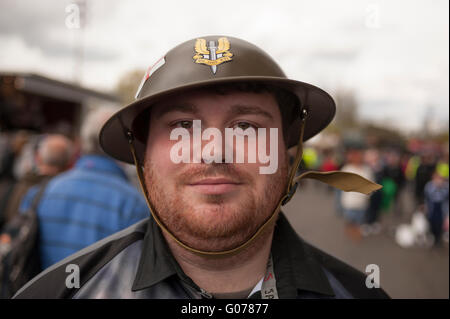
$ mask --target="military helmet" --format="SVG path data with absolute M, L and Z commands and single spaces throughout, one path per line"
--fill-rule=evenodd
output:
M 276 62 L 266 53 L 256 46 L 248 42 L 237 38 L 225 36 L 206 36 L 187 41 L 175 47 L 159 60 L 147 71 L 136 96 L 136 101 L 126 106 L 114 114 L 105 124 L 100 133 L 100 143 L 105 152 L 116 159 L 133 164 L 133 158 L 129 147 L 128 132 L 132 132 L 137 118 L 159 100 L 172 94 L 178 94 L 187 90 L 228 83 L 256 82 L 286 90 L 297 96 L 301 107 L 305 109 L 308 113 L 304 129 L 303 141 L 307 140 L 323 130 L 333 119 L 335 112 L 335 104 L 331 96 L 321 89 L 310 84 L 288 79 Z M 288 148 L 298 145 L 300 134 L 300 127 L 301 123 L 300 112 L 299 116 L 291 121 L 288 131 L 289 139 L 287 143 Z M 145 140 L 134 140 L 137 157 L 142 159 L 145 151 Z

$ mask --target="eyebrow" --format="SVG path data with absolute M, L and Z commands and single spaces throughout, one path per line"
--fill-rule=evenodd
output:
M 271 120 L 275 120 L 274 119 L 273 115 L 259 107 L 254 105 L 238 104 L 231 106 L 231 114 L 235 116 L 238 115 L 247 115 L 251 114 L 263 116 Z M 169 105 L 158 111 L 157 117 L 161 117 L 166 114 L 172 112 L 182 112 L 187 113 L 198 114 L 198 109 L 195 105 L 191 104 L 176 104 L 172 105 Z
M 261 115 L 271 120 L 275 120 L 274 119 L 273 115 L 268 112 L 257 106 L 252 105 L 248 105 L 236 104 L 238 105 L 233 105 L 231 108 L 231 112 L 235 115 L 249 115 L 247 114 Z
M 157 112 L 157 117 L 161 117 L 166 114 L 172 112 L 180 112 L 196 114 L 198 113 L 198 109 L 195 105 L 189 104 L 173 104 L 175 105 L 170 105 L 166 106 Z

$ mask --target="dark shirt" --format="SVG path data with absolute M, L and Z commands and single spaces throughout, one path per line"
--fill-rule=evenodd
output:
M 424 199 L 424 193 L 425 185 L 431 180 L 433 173 L 435 170 L 435 165 L 433 164 L 420 164 L 418 168 L 417 169 L 415 180 L 415 194 L 416 198 L 419 203 L 423 203 Z
M 170 251 L 160 230 L 152 218 L 148 218 L 73 255 L 46 270 L 31 281 L 16 294 L 15 298 L 176 298 L 180 299 L 191 298 L 207 298 L 211 296 L 195 284 L 182 270 Z M 271 251 L 279 299 L 294 298 L 300 299 L 309 298 L 389 298 L 381 288 L 366 288 L 366 275 L 312 246 L 300 238 L 295 232 L 282 212 L 275 228 Z M 79 289 L 69 289 L 64 284 L 68 274 L 64 271 L 69 263 L 79 265 L 81 276 Z M 261 298 L 261 292 L 256 292 L 250 298 Z

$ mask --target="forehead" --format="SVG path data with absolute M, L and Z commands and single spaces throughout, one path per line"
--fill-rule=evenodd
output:
M 225 112 L 256 113 L 261 110 L 261 114 L 266 113 L 275 119 L 280 117 L 279 107 L 273 94 L 268 92 L 260 92 L 256 93 L 252 92 L 233 91 L 219 92 L 212 90 L 201 89 L 190 91 L 180 94 L 167 97 L 154 105 L 151 109 L 151 117 L 155 119 L 173 112 L 204 113 L 213 112 L 217 116 L 221 111 Z

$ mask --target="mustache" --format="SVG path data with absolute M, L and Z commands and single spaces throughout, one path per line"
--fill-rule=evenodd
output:
M 228 178 L 237 183 L 251 184 L 253 183 L 253 179 L 251 175 L 237 168 L 233 164 L 227 163 L 215 163 L 211 164 L 192 164 L 187 167 L 178 175 L 177 179 L 179 183 L 184 184 L 189 184 L 196 180 L 218 177 L 224 177 Z

